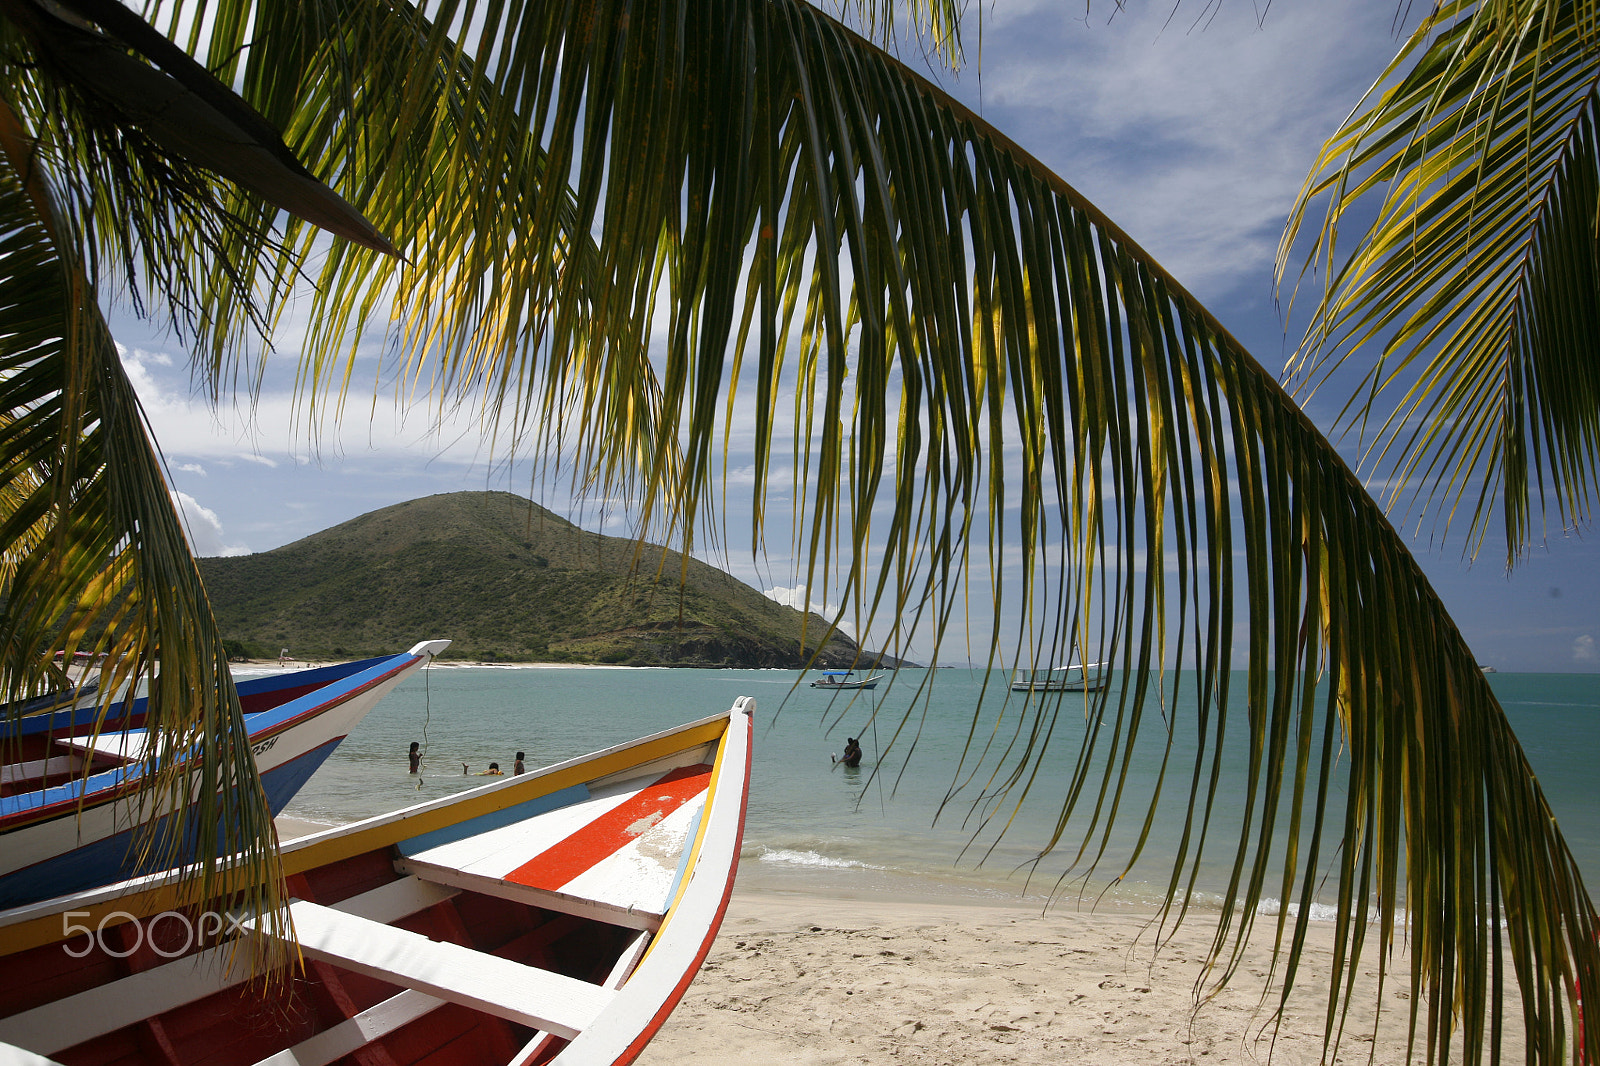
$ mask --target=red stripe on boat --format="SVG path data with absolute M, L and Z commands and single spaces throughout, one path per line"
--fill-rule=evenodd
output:
M 712 767 L 702 764 L 673 770 L 629 799 L 506 875 L 508 881 L 540 889 L 556 891 L 628 844 L 707 788 Z

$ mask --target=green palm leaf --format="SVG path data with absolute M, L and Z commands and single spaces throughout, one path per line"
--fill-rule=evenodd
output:
M 46 691 L 60 676 L 51 653 L 86 651 L 102 656 L 102 714 L 113 700 L 145 683 L 150 690 L 143 788 L 127 815 L 147 828 L 137 842 L 141 871 L 172 867 L 186 840 L 202 855 L 184 888 L 183 903 L 197 907 L 221 900 L 273 910 L 279 886 L 271 816 L 255 770 L 241 708 L 216 628 L 140 410 L 79 259 L 43 182 L 39 147 L 24 137 L 15 111 L 0 100 L 0 315 L 5 339 L 0 351 L 0 540 L 6 547 L 0 592 L 0 675 L 8 701 Z M 241 850 L 238 861 L 222 866 L 214 856 Z M 191 808 L 192 788 L 208 801 Z M 284 955 L 268 943 L 269 958 Z
M 1230 976 L 1265 895 L 1309 902 L 1326 878 L 1339 902 L 1326 1038 L 1336 1044 L 1346 1008 L 1341 982 L 1406 929 L 1419 1040 L 1439 1055 L 1458 1037 L 1474 1056 L 1499 1042 L 1506 956 L 1520 988 L 1531 1060 L 1558 1061 L 1573 1047 L 1577 989 L 1600 981 L 1594 908 L 1527 765 L 1472 655 L 1380 508 L 1272 377 L 1125 233 L 1017 145 L 882 51 L 804 4 L 781 0 L 430 5 L 350 3 L 173 5 L 171 17 L 308 164 L 399 243 L 411 266 L 374 261 L 289 220 L 277 245 L 260 236 L 276 212 L 241 194 L 228 203 L 240 225 L 222 231 L 231 274 L 200 254 L 184 262 L 198 344 L 214 389 L 229 387 L 250 325 L 235 314 L 258 285 L 271 322 L 296 270 L 319 281 L 302 370 L 317 400 L 348 385 L 355 345 L 382 327 L 436 403 L 477 403 L 508 447 L 572 442 L 596 491 L 634 493 L 645 513 L 688 539 L 716 534 L 735 432 L 753 440 L 754 535 L 791 508 L 810 583 L 880 633 L 960 630 L 964 581 L 992 581 L 990 662 L 1011 624 L 1038 659 L 1110 659 L 1131 680 L 1121 697 L 1095 696 L 1058 836 L 1092 870 L 1115 826 L 1160 798 L 1129 795 L 1127 753 L 1143 735 L 1170 736 L 1150 710 L 1192 684 L 1207 744 L 1186 768 L 1189 817 L 1170 889 L 1180 909 L 1204 857 L 1220 850 L 1233 872 L 1213 955 Z M 1001 721 L 973 724 L 970 777 L 996 820 L 1035 788 L 1062 706 L 1010 705 Z M 1235 841 L 1212 831 L 1222 738 L 1249 738 L 1248 821 Z M 1271 923 L 1292 985 L 1311 908 Z M 1235 658 L 1246 665 L 1243 721 L 1232 700 Z M 898 743 L 911 748 L 918 722 L 905 720 Z M 1021 580 L 1000 580 L 1012 554 Z
M 1595 234 L 1600 222 L 1600 148 L 1594 131 L 1600 102 L 1600 63 L 1593 6 L 1557 0 L 1459 0 L 1438 6 L 1412 36 L 1364 102 L 1325 145 L 1286 229 L 1279 257 L 1279 279 L 1286 277 L 1296 241 L 1320 206 L 1327 208 L 1305 266 L 1326 270 L 1297 368 L 1312 385 L 1356 357 L 1365 380 L 1346 403 L 1344 418 L 1363 429 L 1375 417 L 1368 453 L 1396 477 L 1391 499 L 1414 491 L 1454 513 L 1465 500 L 1471 511 L 1470 550 L 1477 552 L 1499 506 L 1511 560 L 1543 529 L 1543 515 L 1552 508 L 1563 526 L 1589 521 L 1600 445 L 1600 368 L 1591 351 L 1600 283 Z M 1338 243 L 1352 211 L 1358 232 L 1349 250 Z
M 1020 555 L 1021 582 L 997 592 L 991 620 L 1044 617 L 1030 644 L 1037 658 L 1111 659 L 1133 679 L 1124 699 L 1097 698 L 1072 790 L 1081 861 L 1092 868 L 1114 825 L 1155 798 L 1127 796 L 1126 751 L 1153 727 L 1146 707 L 1176 685 L 1195 684 L 1211 743 L 1188 769 L 1190 818 L 1171 890 L 1180 899 L 1206 853 L 1221 848 L 1234 874 L 1214 950 L 1227 975 L 1263 896 L 1310 901 L 1325 876 L 1337 888 L 1339 960 L 1326 1035 L 1338 1038 L 1342 979 L 1408 922 L 1420 1040 L 1441 1055 L 1455 1034 L 1476 1052 L 1501 1038 L 1485 1004 L 1502 996 L 1505 953 L 1521 987 L 1531 1056 L 1554 1062 L 1573 1044 L 1574 988 L 1595 983 L 1594 908 L 1471 652 L 1377 505 L 1281 388 L 1176 281 L 1102 214 L 1003 135 L 887 55 L 803 4 L 733 0 L 638 5 L 597 1 L 564 5 L 435 5 L 405 32 L 354 7 L 319 9 L 319 36 L 238 26 L 206 50 L 239 57 L 241 82 L 308 160 L 385 159 L 347 175 L 366 184 L 351 199 L 402 240 L 415 270 L 326 260 L 307 372 L 341 382 L 324 368 L 388 296 L 410 375 L 518 425 L 540 420 L 581 438 L 627 440 L 599 469 L 607 484 L 629 483 L 686 537 L 712 529 L 735 420 L 749 419 L 758 518 L 773 490 L 795 499 L 796 543 L 827 598 L 849 602 L 861 625 L 960 627 L 959 584 Z M 1052 733 L 1053 711 L 1032 707 L 985 742 L 975 722 L 972 755 L 1008 747 L 1005 767 L 985 771 L 993 817 L 1029 793 Z M 1250 820 L 1236 842 L 1210 833 L 1219 738 L 1242 728 L 1251 744 Z M 327 121 L 342 86 L 401 86 L 386 94 L 358 91 L 370 123 Z M 1310 910 L 1273 922 L 1292 979 Z M 660 421 L 647 433 L 628 421 L 640 389 L 660 390 Z M 1246 720 L 1228 712 L 1234 655 L 1246 662 Z M 312 264 L 322 245 L 290 225 L 294 263 Z M 437 27 L 488 25 L 462 52 Z M 571 234 L 594 235 L 592 250 L 574 255 Z M 1235 648 L 1235 614 L 1249 636 Z

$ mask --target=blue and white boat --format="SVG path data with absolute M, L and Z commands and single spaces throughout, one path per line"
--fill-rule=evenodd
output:
M 838 690 L 873 690 L 885 674 L 875 674 L 862 679 L 855 679 L 853 670 L 824 670 L 820 678 L 811 682 L 811 688 Z
M 94 700 L 80 700 L 64 709 L 30 714 L 8 724 L 0 745 L 7 761 L 0 768 L 0 907 L 9 907 L 98 886 L 150 871 L 138 868 L 135 847 L 144 815 L 138 796 L 145 774 L 144 697 L 112 705 L 98 734 L 93 731 Z M 387 693 L 449 645 L 448 639 L 420 643 L 405 653 L 241 681 L 237 685 L 256 765 L 273 814 L 277 814 L 345 737 Z

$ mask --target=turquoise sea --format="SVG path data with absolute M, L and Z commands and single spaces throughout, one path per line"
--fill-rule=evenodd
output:
M 1117 823 L 1088 879 L 1062 876 L 1086 869 L 1072 860 L 1102 787 L 1099 772 L 1089 778 L 1078 814 L 1055 851 L 1034 863 L 1055 827 L 1085 730 L 1081 693 L 1038 707 L 1006 691 L 1005 676 L 961 669 L 903 670 L 872 692 L 829 693 L 812 690 L 792 671 L 699 670 L 435 666 L 397 689 L 354 731 L 284 812 L 296 818 L 337 825 L 485 783 L 461 772 L 465 762 L 474 773 L 496 760 L 508 773 L 516 750 L 535 768 L 725 710 L 742 694 L 757 698 L 756 753 L 740 883 L 751 888 L 832 894 L 1042 901 L 1047 893 L 1098 898 L 1100 906 L 1146 907 L 1163 891 L 1180 840 L 1197 743 L 1191 678 L 1146 712 L 1143 741 L 1130 752 L 1117 748 L 1129 769 Z M 1600 675 L 1499 674 L 1490 676 L 1593 892 L 1600 891 L 1600 802 L 1594 767 L 1600 756 Z M 1221 790 L 1197 886 L 1200 903 L 1225 882 L 1245 814 L 1240 786 Z M 1048 725 L 1052 747 L 997 801 L 997 753 L 1016 749 L 1020 737 Z M 1164 797 L 1138 859 L 1116 887 L 1107 886 L 1127 866 L 1144 825 L 1149 793 L 1161 775 L 1161 750 L 1167 722 L 1176 738 L 1164 781 Z M 1242 713 L 1222 746 L 1223 779 L 1242 785 Z M 841 751 L 847 736 L 859 736 L 867 757 L 858 771 L 834 766 L 829 753 Z M 406 749 L 414 739 L 424 745 L 423 774 L 408 775 Z M 1109 726 L 1100 738 L 1100 762 L 1112 741 Z M 971 711 L 982 697 L 983 715 L 974 730 Z M 1102 806 L 1117 802 L 1114 780 Z

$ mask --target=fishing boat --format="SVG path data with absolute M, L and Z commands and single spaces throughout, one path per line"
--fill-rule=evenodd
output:
M 138 793 L 146 775 L 145 698 L 113 703 L 98 730 L 94 698 L 67 698 L 65 707 L 38 711 L 7 723 L 0 746 L 0 906 L 13 906 L 117 881 L 139 872 L 134 849 L 143 827 Z M 279 812 L 342 740 L 387 693 L 449 645 L 448 639 L 422 642 L 405 653 L 240 681 L 237 686 L 254 759 L 273 814 Z
M 290 842 L 281 849 L 290 898 L 286 905 L 306 965 L 275 992 L 252 986 L 234 951 L 252 941 L 201 935 L 219 927 L 173 909 L 174 874 L 161 875 L 0 913 L 0 1056 L 10 1047 L 63 1064 L 131 1061 L 324 1064 L 336 1062 L 415 1064 L 555 1063 L 567 1066 L 630 1063 L 664 1022 L 706 957 L 729 902 L 741 842 L 751 765 L 752 699 L 742 697 L 724 714 L 434 801 Z M 234 928 L 263 930 L 251 915 L 229 915 Z
M 877 674 L 861 679 L 854 678 L 854 672 L 847 670 L 825 670 L 817 680 L 812 681 L 810 687 L 819 689 L 840 690 L 870 690 L 875 688 L 878 681 L 886 675 Z
M 1066 667 L 1032 671 L 1013 680 L 1010 685 L 1011 691 L 1032 692 L 1097 691 L 1105 687 L 1109 680 L 1108 663 L 1103 662 Z

